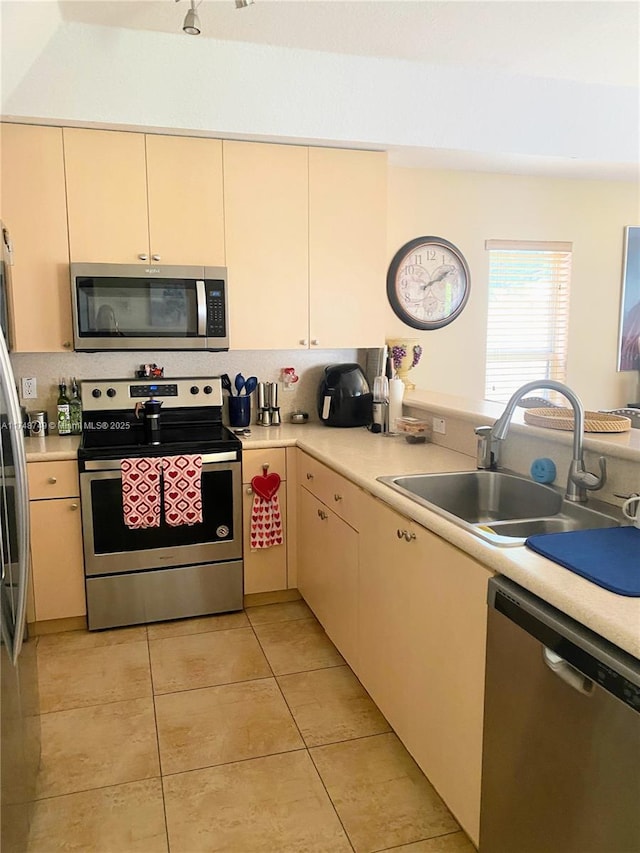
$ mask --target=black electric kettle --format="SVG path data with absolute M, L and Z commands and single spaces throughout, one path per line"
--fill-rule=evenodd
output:
M 154 399 L 149 399 L 143 403 L 139 401 L 136 405 L 135 410 L 136 417 L 143 419 L 146 443 L 152 445 L 157 445 L 161 444 L 161 429 L 160 418 L 162 402 Z

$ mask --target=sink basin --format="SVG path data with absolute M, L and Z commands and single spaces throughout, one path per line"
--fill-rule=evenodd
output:
M 559 490 L 518 475 L 502 471 L 477 470 L 473 471 L 436 474 L 422 474 L 377 478 L 382 482 L 423 506 L 445 517 L 482 539 L 504 547 L 521 545 L 529 535 L 601 527 L 620 526 L 613 507 L 611 513 L 565 500 Z

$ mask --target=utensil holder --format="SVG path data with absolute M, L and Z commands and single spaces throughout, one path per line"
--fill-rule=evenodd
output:
M 251 407 L 251 397 L 246 395 L 241 396 L 231 396 L 228 398 L 229 406 L 229 422 L 232 427 L 246 427 L 250 425 Z

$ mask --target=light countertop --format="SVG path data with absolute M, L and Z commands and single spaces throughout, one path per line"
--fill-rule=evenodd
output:
M 430 443 L 409 445 L 402 436 L 374 435 L 364 428 L 341 429 L 309 423 L 302 425 L 286 425 L 266 428 L 252 427 L 252 435 L 242 439 L 246 450 L 278 446 L 296 445 L 406 516 L 450 542 L 496 572 L 505 575 L 633 655 L 640 658 L 640 598 L 621 596 L 603 589 L 561 566 L 538 555 L 524 546 L 499 548 L 478 538 L 377 481 L 378 476 L 475 469 L 475 458 Z
M 297 446 L 357 484 L 366 491 L 464 551 L 495 572 L 505 575 L 623 649 L 640 658 L 640 599 L 614 594 L 523 547 L 499 548 L 478 538 L 377 481 L 378 476 L 475 469 L 475 458 L 431 443 L 409 445 L 402 436 L 374 435 L 364 428 L 348 429 L 329 428 L 315 422 L 299 425 L 286 424 L 276 427 L 252 426 L 252 434 L 242 438 L 244 450 Z M 78 438 L 52 436 L 45 438 L 27 438 L 25 444 L 28 462 L 69 460 L 77 458 Z

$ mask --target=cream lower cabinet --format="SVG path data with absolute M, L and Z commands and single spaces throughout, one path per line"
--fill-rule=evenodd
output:
M 243 476 L 243 549 L 244 571 L 244 593 L 249 594 L 283 590 L 288 587 L 288 559 L 289 539 L 287 527 L 287 478 L 285 449 L 273 448 L 262 450 L 244 450 L 242 466 Z M 252 549 L 250 535 L 251 514 L 254 498 L 251 482 L 252 478 L 263 473 L 264 466 L 272 473 L 278 473 L 281 478 L 281 484 L 277 494 L 281 512 L 284 537 L 283 544 L 263 549 Z
M 71 461 L 56 462 L 36 462 L 28 464 L 31 525 L 31 552 L 35 621 L 39 622 L 48 620 L 84 616 L 86 612 L 81 516 L 79 494 L 77 464 Z
M 358 600 L 358 660 L 357 675 L 432 784 L 474 842 L 478 844 L 485 660 L 486 594 L 490 571 L 450 544 L 370 497 L 362 514 Z

